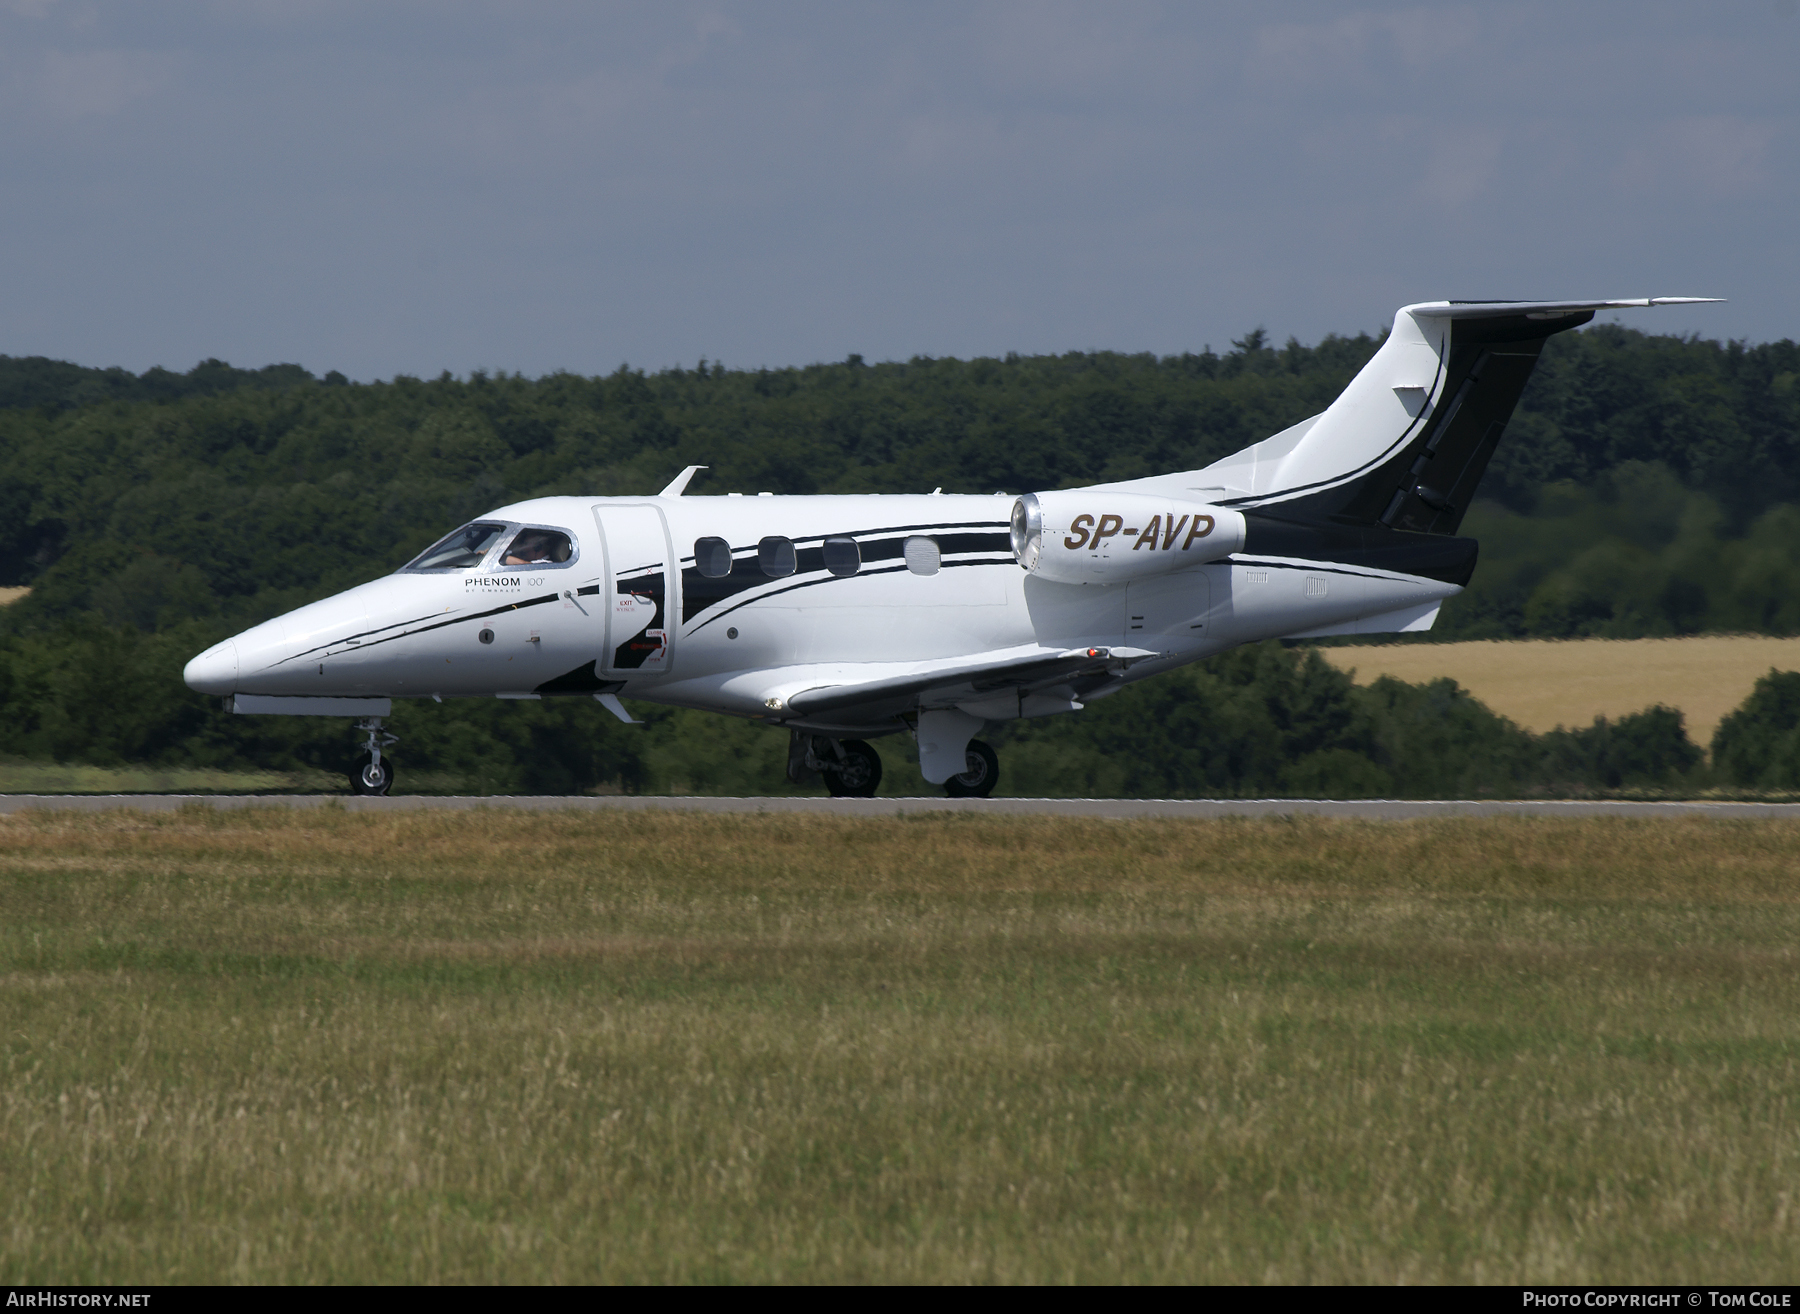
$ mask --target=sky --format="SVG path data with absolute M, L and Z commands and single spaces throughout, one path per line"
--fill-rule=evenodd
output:
M 1800 336 L 1800 11 L 1798 0 L 1377 6 L 1297 3 L 757 3 L 330 0 L 0 0 L 0 352 L 131 368 L 292 362 L 361 379 L 488 370 L 595 373 L 719 361 L 730 367 L 1078 350 L 1219 351 L 1260 325 L 1277 341 L 1381 329 L 1401 304 L 1429 299 L 1726 296 L 1728 305 L 1636 311 L 1620 318 L 1644 330 L 1761 341 Z

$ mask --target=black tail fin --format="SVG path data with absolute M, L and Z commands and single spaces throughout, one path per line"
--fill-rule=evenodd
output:
M 1435 535 L 1455 534 L 1548 337 L 1586 323 L 1601 309 L 1692 303 L 1700 298 L 1662 298 L 1627 301 L 1501 302 L 1448 301 L 1416 304 L 1400 310 L 1387 340 L 1328 410 L 1310 421 L 1198 472 L 1188 482 L 1220 485 L 1222 504 L 1294 521 L 1364 526 Z
M 1591 321 L 1593 310 L 1579 310 L 1549 318 L 1540 312 L 1478 317 L 1451 316 L 1433 405 L 1423 409 L 1407 436 L 1354 478 L 1261 507 L 1281 517 L 1389 527 L 1396 530 L 1454 536 L 1530 377 L 1547 337 Z

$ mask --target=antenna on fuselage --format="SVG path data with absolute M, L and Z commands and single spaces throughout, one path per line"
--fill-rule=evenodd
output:
M 709 467 L 701 465 L 691 465 L 684 469 L 660 492 L 659 496 L 672 497 L 681 496 L 694 474 Z

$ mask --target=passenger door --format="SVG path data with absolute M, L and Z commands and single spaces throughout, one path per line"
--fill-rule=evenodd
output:
M 617 676 L 664 674 L 672 668 L 672 642 L 677 628 L 672 622 L 676 573 L 663 511 L 654 506 L 626 506 L 606 505 L 593 508 L 605 545 L 608 575 L 607 639 L 601 667 Z

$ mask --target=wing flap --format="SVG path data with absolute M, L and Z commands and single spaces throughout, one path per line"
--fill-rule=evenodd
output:
M 1015 655 L 934 664 L 924 669 L 861 680 L 848 680 L 803 688 L 781 699 L 781 710 L 798 715 L 817 715 L 859 705 L 922 697 L 936 691 L 969 688 L 982 693 L 1049 682 L 1102 671 L 1120 671 L 1137 662 L 1162 655 L 1149 650 L 1127 647 L 1093 647 L 1063 650 L 1039 649 Z

